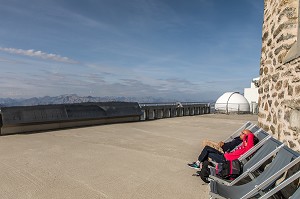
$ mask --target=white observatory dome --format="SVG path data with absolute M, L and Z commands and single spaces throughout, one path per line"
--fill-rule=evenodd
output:
M 236 113 L 249 113 L 250 111 L 250 107 L 249 103 L 245 97 L 237 92 L 227 92 L 218 98 L 215 104 L 215 108 L 216 112 L 229 113 L 235 112 Z

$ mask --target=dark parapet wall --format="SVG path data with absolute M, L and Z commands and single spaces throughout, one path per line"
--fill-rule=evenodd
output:
M 97 103 L 88 103 L 72 104 L 50 105 L 29 106 L 1 107 L 1 135 L 26 132 L 36 132 L 36 131 L 75 127 L 92 125 L 113 123 L 124 122 L 139 121 L 142 113 L 138 103 L 132 102 L 101 102 Z

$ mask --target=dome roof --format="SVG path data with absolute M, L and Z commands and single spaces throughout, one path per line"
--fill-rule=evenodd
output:
M 215 104 L 215 110 L 217 111 L 229 113 L 227 112 L 250 112 L 250 107 L 249 103 L 245 97 L 237 92 L 227 92 L 218 98 Z

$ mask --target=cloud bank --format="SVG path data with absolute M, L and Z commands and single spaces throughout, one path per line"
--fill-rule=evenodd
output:
M 54 61 L 59 62 L 67 63 L 72 64 L 79 63 L 67 57 L 64 57 L 56 54 L 41 52 L 43 51 L 36 51 L 32 49 L 26 50 L 22 49 L 10 48 L 6 48 L 0 47 L 0 51 L 9 53 L 14 54 L 27 56 L 40 58 Z

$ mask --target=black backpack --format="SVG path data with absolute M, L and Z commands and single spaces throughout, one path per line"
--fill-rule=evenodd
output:
M 226 161 L 223 163 L 219 163 L 216 169 L 216 172 L 218 176 L 224 179 L 228 180 L 232 180 L 236 178 L 240 175 L 242 174 L 243 170 L 243 164 L 237 159 L 235 160 L 230 161 Z
M 210 181 L 209 182 L 208 178 L 210 174 L 209 164 L 210 166 L 211 164 L 210 162 L 206 160 L 206 162 L 205 160 L 202 164 L 202 167 L 200 171 L 197 172 L 202 180 L 206 183 L 209 183 Z
M 258 142 L 259 143 L 260 140 L 255 136 L 254 137 L 254 144 L 255 146 Z

